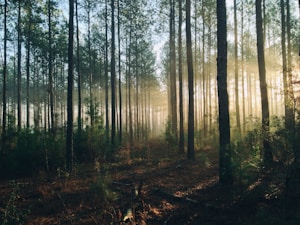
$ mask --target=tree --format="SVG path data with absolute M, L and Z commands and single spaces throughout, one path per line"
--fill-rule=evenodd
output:
M 295 118 L 294 111 L 294 103 L 293 82 L 292 77 L 291 46 L 290 13 L 290 7 L 289 0 L 287 0 L 285 5 L 284 0 L 280 0 L 281 14 L 281 35 L 282 57 L 282 65 L 283 67 L 282 72 L 283 76 L 284 98 L 285 124 L 286 136 L 289 145 L 294 149 L 293 144 L 294 146 L 294 129 L 295 123 L 294 116 Z M 285 14 L 285 7 L 286 9 L 286 17 Z M 295 152 L 295 156 L 298 154 Z
M 261 98 L 262 120 L 262 124 L 263 146 L 263 162 L 265 166 L 270 166 L 270 165 L 273 161 L 272 150 L 271 150 L 269 134 L 269 109 L 267 89 L 266 76 L 265 64 L 264 47 L 263 35 L 262 22 L 262 1 L 260 0 L 256 0 L 255 4 L 256 8 L 256 20 L 257 42 L 257 52 L 258 62 L 259 76 L 260 86 Z
M 54 2 L 53 2 L 50 0 L 48 0 L 48 67 L 49 85 L 48 89 L 50 101 L 50 129 L 53 133 L 55 131 L 55 127 L 54 110 L 54 102 L 53 83 L 53 52 L 52 45 L 53 41 L 52 26 L 52 14 Z
M 179 86 L 179 152 L 183 153 L 184 151 L 184 127 L 183 108 L 183 80 L 182 75 L 183 77 L 182 60 L 182 36 L 181 38 L 182 32 L 182 0 L 179 0 L 179 14 L 178 33 L 178 66 Z
M 169 82 L 170 80 L 169 88 L 170 106 L 169 111 L 170 109 L 169 114 L 171 122 L 171 130 L 176 140 L 177 140 L 178 136 L 177 125 L 177 100 L 176 79 L 176 64 L 175 43 L 175 0 L 170 0 L 170 10 L 169 27 L 170 31 L 169 38 L 169 58 L 170 62 L 169 67 Z
M 118 71 L 119 75 L 118 80 L 119 100 L 119 139 L 120 145 L 122 142 L 122 90 L 121 73 L 121 39 L 120 26 L 121 22 L 120 17 L 120 0 L 116 0 L 119 2 L 117 3 L 118 11 L 117 17 L 118 23 L 118 60 Z
M 115 98 L 115 81 L 116 77 L 115 64 L 115 27 L 114 12 L 115 8 L 114 4 L 114 0 L 111 0 L 111 36 L 112 34 L 111 43 L 111 128 L 111 140 L 112 148 L 114 148 L 115 142 L 116 124 L 115 105 L 116 107 Z
M 7 82 L 7 0 L 5 0 L 4 5 L 4 43 L 3 68 L 3 95 L 3 99 L 2 104 L 3 102 L 2 121 L 2 140 L 5 138 L 6 134 L 7 110 L 6 106 L 7 104 L 6 92 L 7 92 L 6 88 Z
M 190 14 L 191 10 L 191 4 L 190 0 L 186 0 L 186 37 L 187 55 L 188 77 L 188 93 L 189 97 L 188 108 L 188 141 L 187 158 L 191 160 L 195 160 L 194 145 L 194 81 L 193 60 L 192 50 L 191 29 L 191 24 L 190 20 L 191 16 Z
M 237 132 L 240 133 L 241 131 L 240 117 L 239 102 L 239 85 L 238 81 L 239 79 L 238 72 L 239 68 L 238 59 L 238 43 L 237 36 L 238 38 L 237 31 L 237 5 L 236 0 L 234 0 L 234 51 L 235 71 L 234 69 L 235 77 L 235 94 L 236 120 Z
M 218 91 L 219 123 L 219 174 L 220 178 L 219 182 L 222 184 L 231 184 L 233 180 L 232 174 L 231 161 L 230 136 L 229 106 L 227 87 L 227 30 L 226 9 L 226 5 L 225 0 L 218 0 L 217 3 L 217 50 L 218 54 L 217 59 L 217 79 Z
M 76 0 L 75 5 L 76 3 L 76 36 L 77 52 L 76 50 L 77 58 L 77 65 L 76 63 L 77 69 L 77 76 L 78 82 L 77 80 L 78 86 L 78 130 L 80 135 L 82 128 L 82 101 L 81 84 L 81 79 L 80 62 L 80 51 L 79 34 L 79 27 L 78 10 L 78 0 Z
M 73 70 L 73 48 L 74 36 L 73 38 L 74 32 L 74 0 L 69 0 L 69 29 L 68 56 L 68 80 L 67 101 L 67 130 L 66 151 L 66 159 L 67 169 L 71 171 L 73 166 L 73 81 L 74 77 Z
M 293 80 L 292 71 L 292 66 L 291 35 L 291 20 L 290 5 L 290 1 L 288 0 L 286 1 L 287 15 L 286 21 L 287 33 L 287 59 L 288 85 L 288 101 L 287 105 L 288 107 L 286 113 L 286 126 L 289 132 L 289 140 L 294 152 L 295 158 L 295 162 L 299 162 L 299 151 L 295 143 L 296 138 L 295 137 L 295 114 L 294 107 L 295 109 L 294 100 Z
M 17 40 L 17 63 L 17 100 L 18 104 L 17 117 L 18 131 L 22 130 L 21 129 L 21 81 L 22 83 L 21 64 L 22 49 L 21 40 L 21 0 L 18 0 L 18 18 L 17 31 L 18 35 Z

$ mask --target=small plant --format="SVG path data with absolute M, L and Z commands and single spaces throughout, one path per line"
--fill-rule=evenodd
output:
M 9 186 L 10 186 L 12 191 L 4 209 L 1 209 L 2 213 L 1 218 L 1 224 L 4 225 L 18 225 L 25 224 L 26 220 L 26 218 L 30 212 L 30 210 L 28 209 L 21 209 L 17 208 L 17 201 L 19 197 L 20 188 L 18 182 L 17 184 L 15 180 L 13 180 L 9 182 Z
M 106 175 L 102 175 L 104 176 L 99 176 L 96 182 L 92 183 L 90 186 L 90 190 L 92 194 L 94 194 L 95 199 L 97 199 L 100 201 L 107 201 L 114 200 L 116 197 L 115 193 L 111 190 L 110 183 L 111 185 L 111 178 Z
M 166 124 L 165 132 L 164 133 L 165 141 L 167 142 L 168 146 L 172 147 L 171 148 L 176 146 L 177 144 L 177 139 L 176 135 L 173 130 L 173 126 L 171 121 L 169 118 Z

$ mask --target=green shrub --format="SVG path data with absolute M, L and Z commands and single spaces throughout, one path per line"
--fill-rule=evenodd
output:
M 30 210 L 28 209 L 19 209 L 17 206 L 17 201 L 19 196 L 20 188 L 20 184 L 16 183 L 17 182 L 13 180 L 9 182 L 9 185 L 11 189 L 11 193 L 9 198 L 5 206 L 2 211 L 1 217 L 1 224 L 4 225 L 18 225 L 25 224 L 26 220 L 26 218 L 30 212 Z

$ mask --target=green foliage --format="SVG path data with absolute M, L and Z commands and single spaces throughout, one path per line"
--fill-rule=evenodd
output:
M 164 136 L 166 143 L 167 141 L 168 146 L 172 148 L 176 147 L 178 143 L 177 144 L 177 139 L 176 135 L 173 130 L 173 126 L 171 121 L 169 118 L 165 126 L 165 128 Z
M 79 161 L 90 161 L 99 156 L 103 157 L 107 154 L 106 150 L 106 146 L 108 142 L 108 140 L 106 140 L 105 128 L 103 122 L 103 118 L 102 116 L 99 116 L 95 117 L 94 125 L 93 126 L 89 126 L 85 129 L 79 132 L 79 130 L 74 136 L 74 152 Z M 98 108 L 97 104 L 94 105 L 95 109 L 93 110 L 97 111 L 97 115 L 98 113 Z
M 273 155 L 276 161 L 288 164 L 293 160 L 293 154 L 292 143 L 288 140 L 292 140 L 292 136 L 293 134 L 286 129 L 285 128 L 284 122 L 285 122 L 283 117 L 279 118 L 281 117 L 274 116 L 271 120 L 271 131 L 270 137 L 271 141 L 270 141 L 273 153 Z
M 254 180 L 258 174 L 260 170 L 262 165 L 261 154 L 261 133 L 259 129 L 255 129 L 252 131 L 248 132 L 244 139 L 237 140 L 233 143 L 231 147 L 232 151 L 232 160 L 233 172 L 235 177 L 237 181 L 244 183 L 248 183 Z
M 116 193 L 114 193 L 111 189 L 110 184 L 111 186 L 111 179 L 109 175 L 107 174 L 106 174 L 98 177 L 97 181 L 91 184 L 90 186 L 90 190 L 93 195 L 94 195 L 95 199 L 96 199 L 102 202 L 105 201 L 111 201 L 116 199 Z
M 9 198 L 4 208 L 5 209 L 1 209 L 2 213 L 1 217 L 1 224 L 4 225 L 16 225 L 25 224 L 26 220 L 26 218 L 30 212 L 30 210 L 28 209 L 20 209 L 16 207 L 20 192 L 20 184 L 16 183 L 17 182 L 13 180 L 9 182 L 9 185 L 11 189 L 11 193 Z
M 64 144 L 65 146 L 64 136 L 56 134 L 55 136 L 49 133 L 34 131 L 29 129 L 25 129 L 18 132 L 10 133 L 5 142 L 2 146 L 3 150 L 0 155 L 0 177 L 15 177 L 31 175 L 35 174 L 37 171 L 45 169 L 55 169 L 59 166 L 62 166 L 64 163 Z

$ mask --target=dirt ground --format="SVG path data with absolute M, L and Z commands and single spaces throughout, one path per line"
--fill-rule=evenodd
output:
M 271 172 L 265 174 L 249 185 L 239 184 L 229 187 L 225 187 L 218 184 L 218 162 L 216 153 L 207 152 L 207 155 L 203 153 L 197 155 L 197 160 L 193 162 L 185 160 L 184 156 L 172 155 L 164 156 L 159 160 L 151 158 L 138 158 L 107 164 L 98 163 L 95 169 L 95 163 L 75 166 L 74 170 L 71 174 L 59 169 L 57 173 L 49 174 L 42 172 L 37 176 L 9 181 L 0 181 L 0 204 L 1 224 L 51 225 L 58 224 L 86 225 L 91 224 L 136 224 L 140 225 L 151 224 L 159 225 L 168 224 L 172 225 L 195 224 L 212 225 L 239 224 L 300 224 L 299 196 L 295 198 L 293 202 L 287 202 L 285 196 L 285 175 L 282 169 L 278 168 Z

